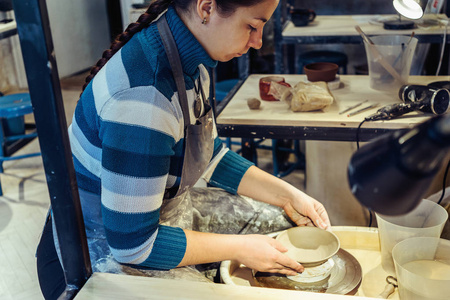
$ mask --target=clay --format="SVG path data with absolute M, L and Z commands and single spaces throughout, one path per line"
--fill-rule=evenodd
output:
M 261 102 L 259 99 L 255 98 L 249 98 L 248 100 L 247 98 L 247 103 L 248 107 L 252 110 L 255 110 L 260 108 Z

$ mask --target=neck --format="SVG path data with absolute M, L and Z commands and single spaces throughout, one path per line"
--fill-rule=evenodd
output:
M 211 55 L 208 50 L 207 46 L 205 42 L 208 38 L 204 38 L 208 35 L 205 29 L 205 25 L 202 24 L 202 20 L 196 14 L 191 12 L 190 10 L 181 12 L 180 11 L 176 9 L 176 11 L 178 15 L 185 25 L 205 50 L 211 58 Z

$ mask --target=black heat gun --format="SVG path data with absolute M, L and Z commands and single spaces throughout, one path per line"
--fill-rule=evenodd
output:
M 404 102 L 402 103 L 388 105 L 381 108 L 375 113 L 365 118 L 366 121 L 387 120 L 394 118 L 413 111 L 419 111 L 441 115 L 448 111 L 450 107 L 450 93 L 448 89 L 442 88 L 441 89 L 428 86 L 416 85 L 403 85 L 399 91 L 399 98 Z

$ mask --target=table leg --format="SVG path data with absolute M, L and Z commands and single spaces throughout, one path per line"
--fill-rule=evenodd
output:
M 254 140 L 255 139 L 242 138 L 241 140 L 242 150 L 241 154 L 242 156 L 250 161 L 254 162 L 257 166 L 257 159 L 256 144 Z

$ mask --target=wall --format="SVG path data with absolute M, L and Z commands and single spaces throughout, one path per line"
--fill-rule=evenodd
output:
M 110 41 L 106 0 L 47 0 L 50 23 L 58 69 L 60 77 L 65 77 L 90 68 L 101 56 L 102 52 L 109 47 Z
M 5 94 L 22 88 L 26 88 L 27 84 L 19 42 L 18 35 L 14 35 L 5 39 L 0 40 L 0 87 L 0 91 Z M 0 19 L 14 19 L 14 15 L 12 11 L 2 11 L 0 14 Z
M 59 75 L 61 78 L 69 76 L 88 69 L 101 57 L 103 51 L 109 47 L 110 41 L 109 27 L 106 3 L 107 0 L 47 0 L 47 4 L 53 41 Z M 25 73 L 18 35 L 16 35 L 0 41 L 0 64 L 2 67 L 0 70 L 0 91 L 4 93 L 14 90 L 27 88 L 26 74 Z M 0 12 L 0 18 L 14 18 L 13 10 L 8 12 Z
M 128 26 L 130 22 L 134 22 L 139 16 L 139 15 L 132 14 L 131 16 L 130 11 L 132 8 L 132 4 L 142 4 L 147 1 L 143 0 L 120 0 L 121 5 L 122 19 L 123 29 L 125 30 L 127 26 Z

